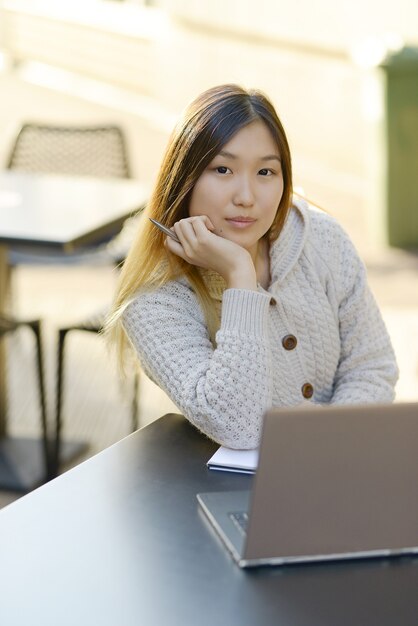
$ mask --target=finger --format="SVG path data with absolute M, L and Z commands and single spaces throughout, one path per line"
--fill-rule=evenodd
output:
M 175 232 L 179 239 L 182 245 L 185 252 L 189 255 L 192 253 L 192 249 L 196 243 L 196 234 L 193 225 L 193 223 L 190 218 L 181 220 L 174 225 Z
M 211 229 L 208 228 L 208 226 L 204 220 L 196 220 L 193 224 L 194 229 L 197 240 L 204 241 L 209 235 L 210 237 L 213 233 L 212 228 L 213 228 L 213 224 Z
M 186 260 L 186 256 L 184 252 L 183 246 L 179 243 L 178 243 L 170 237 L 166 237 L 164 243 L 165 248 L 170 252 Z
M 196 235 L 202 236 L 204 231 L 202 229 L 218 236 L 223 237 L 222 233 L 222 229 L 216 228 L 211 221 L 207 216 L 201 216 L 194 222 L 193 222 Z
M 193 224 L 198 223 L 200 222 L 204 224 L 208 230 L 212 231 L 216 230 L 212 222 L 209 217 L 205 215 L 200 215 L 202 216 L 195 216 L 191 218 L 189 218 L 192 222 Z
M 212 222 L 208 216 L 204 215 L 204 222 L 206 227 L 211 231 L 215 231 L 215 227 Z

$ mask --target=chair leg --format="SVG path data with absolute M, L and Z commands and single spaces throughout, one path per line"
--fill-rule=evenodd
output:
M 63 372 L 64 364 L 64 353 L 65 341 L 68 329 L 64 328 L 59 330 L 58 345 L 57 368 L 57 375 L 56 406 L 55 427 L 53 449 L 52 472 L 55 478 L 58 474 L 60 461 L 61 441 L 62 417 L 63 388 L 64 376 Z
M 27 322 L 24 324 L 31 328 L 35 336 L 36 344 L 37 364 L 38 391 L 41 410 L 42 444 L 43 443 L 46 474 L 46 479 L 49 480 L 52 478 L 51 469 L 51 463 L 50 444 L 48 434 L 46 399 L 45 388 L 43 355 L 41 335 L 41 322 L 38 320 Z
M 140 374 L 138 370 L 136 370 L 134 375 L 133 388 L 133 394 L 131 406 L 131 410 L 132 432 L 134 432 L 138 429 L 139 425 L 139 411 L 138 394 L 139 390 Z

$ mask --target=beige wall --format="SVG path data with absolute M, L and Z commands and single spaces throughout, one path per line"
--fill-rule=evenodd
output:
M 60 120 L 112 120 L 123 124 L 129 133 L 135 174 L 148 178 L 154 177 L 173 120 L 189 99 L 205 88 L 223 82 L 237 82 L 264 89 L 276 104 L 288 133 L 294 159 L 296 184 L 303 186 L 308 195 L 349 222 L 371 212 L 370 198 L 377 198 L 375 187 L 379 177 L 373 167 L 379 147 L 377 134 L 381 113 L 380 72 L 361 68 L 351 57 L 352 46 L 368 36 L 384 37 L 390 31 L 418 44 L 418 2 L 405 0 L 394 3 L 356 0 L 340 2 L 296 0 L 285 2 L 270 0 L 213 0 L 206 2 L 187 0 L 162 0 L 157 4 L 167 12 L 108 2 L 95 13 L 84 10 L 89 6 L 99 6 L 99 2 L 83 2 L 80 10 L 71 4 L 60 17 L 56 2 L 53 17 L 45 9 L 46 1 L 3 0 L 0 42 L 18 61 L 37 60 L 71 71 L 56 86 L 32 87 L 22 81 L 18 108 L 9 94 L 2 98 L 0 114 L 0 154 L 7 142 L 8 130 L 19 119 L 36 118 Z M 48 94 L 50 105 L 47 111 L 39 90 Z M 84 81 L 80 88 L 77 78 Z
M 211 0 L 206 2 L 197 0 L 159 0 L 153 4 L 166 8 L 172 15 L 194 23 L 246 33 L 262 35 L 281 41 L 314 46 L 331 50 L 345 52 L 355 43 L 367 37 L 374 36 L 381 37 L 391 32 L 399 34 L 406 42 L 418 44 L 418 3 L 414 0 L 338 0 L 278 0 Z
M 62 124 L 102 124 L 113 123 L 120 124 L 126 132 L 133 176 L 149 181 L 153 180 L 167 140 L 167 131 L 151 124 L 140 115 L 122 110 L 117 107 L 90 101 L 79 96 L 58 92 L 46 87 L 31 84 L 21 79 L 14 73 L 0 74 L 0 92 L 1 96 L 0 113 L 0 168 L 5 166 L 9 155 L 12 143 L 21 124 L 25 121 L 32 121 Z

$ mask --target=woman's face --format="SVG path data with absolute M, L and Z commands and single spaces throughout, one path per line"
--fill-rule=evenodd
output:
M 189 216 L 207 215 L 215 226 L 215 233 L 236 243 L 248 250 L 254 259 L 257 253 L 258 243 L 272 225 L 283 193 L 283 180 L 279 150 L 267 126 L 262 121 L 257 120 L 239 130 L 205 169 L 197 181 L 191 195 L 189 207 Z

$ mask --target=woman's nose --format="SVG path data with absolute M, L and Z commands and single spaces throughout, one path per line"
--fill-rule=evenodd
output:
M 247 176 L 237 179 L 237 185 L 235 191 L 233 200 L 235 205 L 240 206 L 251 207 L 254 203 L 254 191 L 251 182 Z

